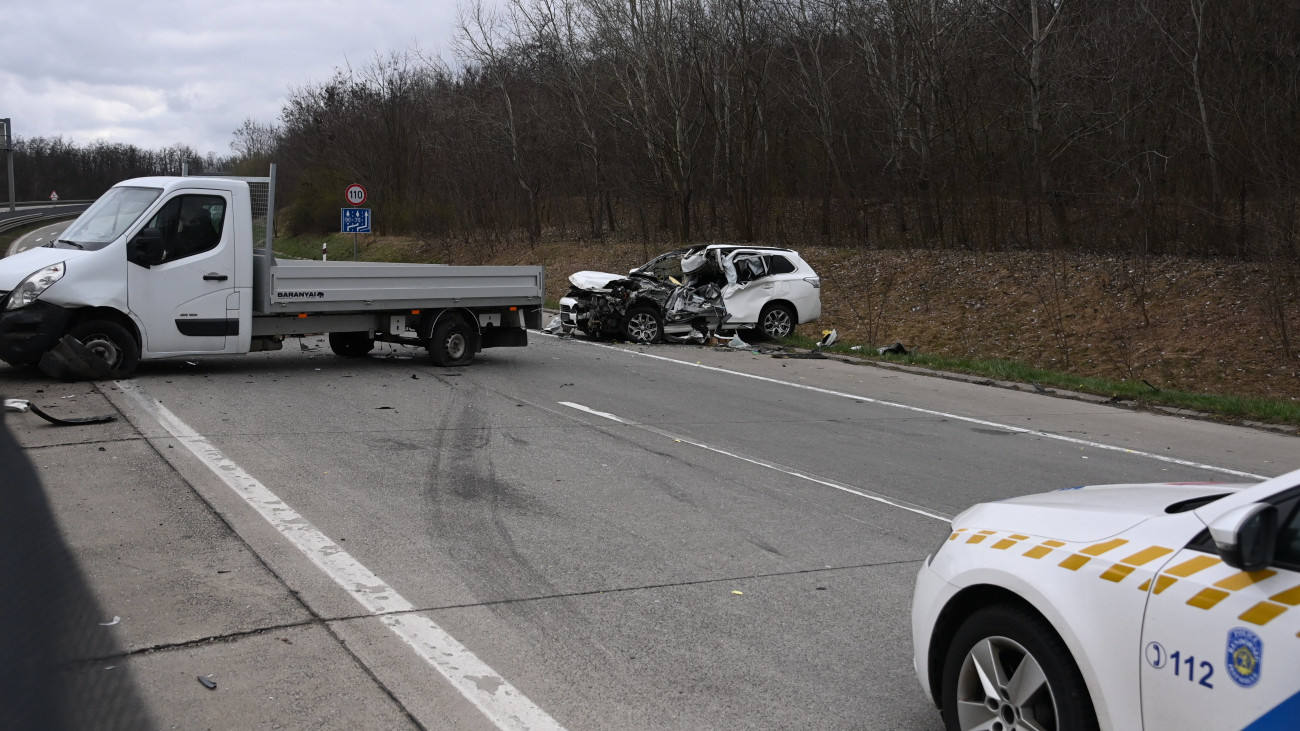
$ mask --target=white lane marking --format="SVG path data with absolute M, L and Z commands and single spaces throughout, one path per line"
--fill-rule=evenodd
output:
M 695 368 L 806 390 L 818 393 L 901 409 L 918 413 L 961 421 L 1104 450 L 1120 452 L 1168 463 L 1257 480 L 1267 480 L 1267 476 L 1106 444 L 992 421 L 945 412 L 792 382 L 698 363 L 693 363 L 598 343 L 584 343 L 592 346 L 604 348 L 628 354 Z
M 951 516 L 947 516 L 880 495 L 870 493 L 833 481 L 817 477 L 774 463 L 749 457 L 715 447 L 647 425 L 627 420 L 612 414 L 600 411 L 572 402 L 557 402 L 561 405 L 610 420 L 617 423 L 641 429 L 672 440 L 779 472 L 784 474 L 885 504 L 903 510 L 945 522 L 951 522 Z
M 135 383 L 118 380 L 117 386 L 305 555 L 356 600 L 367 611 L 376 616 L 479 709 L 500 729 L 563 729 L 551 717 L 433 621 L 415 612 L 412 604 L 259 482 Z

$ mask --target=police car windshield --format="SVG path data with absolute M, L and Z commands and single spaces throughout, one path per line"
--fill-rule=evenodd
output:
M 91 250 L 101 249 L 120 237 L 163 192 L 159 188 L 115 187 L 111 189 L 90 206 L 55 242 L 55 247 L 85 248 Z

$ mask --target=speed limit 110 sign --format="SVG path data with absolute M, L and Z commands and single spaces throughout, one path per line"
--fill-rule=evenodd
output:
M 353 184 L 348 186 L 345 192 L 345 196 L 347 200 L 351 205 L 358 206 L 362 205 L 367 199 L 367 191 L 361 184 Z

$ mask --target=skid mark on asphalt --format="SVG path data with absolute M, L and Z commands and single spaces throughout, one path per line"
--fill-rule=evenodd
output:
M 433 621 L 416 613 L 417 608 L 268 489 L 134 382 L 118 381 L 115 385 L 268 522 L 361 605 L 369 616 L 376 617 L 501 729 L 563 729 L 550 716 Z
M 557 402 L 561 405 L 628 426 L 643 430 L 661 437 L 782 473 L 790 476 L 891 506 L 906 511 L 945 522 L 950 522 L 951 517 L 894 499 L 872 493 L 831 480 L 815 476 L 775 463 L 746 456 L 711 446 L 683 436 L 676 435 L 658 428 L 624 419 L 615 415 L 572 402 Z
M 900 409 L 922 414 L 955 420 L 1068 443 L 1147 458 L 1167 463 L 1262 481 L 1266 476 L 1107 444 L 1053 433 L 1029 429 L 1022 427 L 889 401 L 756 375 L 698 363 L 693 363 L 597 343 L 584 343 L 590 346 L 603 348 L 631 355 L 665 362 L 799 389 L 836 397 Z

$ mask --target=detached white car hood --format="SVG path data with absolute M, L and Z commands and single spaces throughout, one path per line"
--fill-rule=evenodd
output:
M 579 289 L 589 291 L 606 291 L 609 283 L 621 279 L 625 279 L 628 275 L 622 275 L 592 271 L 580 271 L 573 274 L 569 277 L 570 284 Z
M 1018 531 L 1069 542 L 1088 542 L 1107 538 L 1155 516 L 1164 515 L 1167 507 L 1181 501 L 1237 492 L 1253 485 L 1213 483 L 1159 483 L 1103 485 L 1066 489 L 977 505 L 963 512 L 953 520 L 954 528 L 977 526 L 982 529 Z
M 90 252 L 74 249 L 37 247 L 0 260 L 0 291 L 8 292 L 17 287 L 19 283 L 38 270 L 50 265 L 78 258 Z

